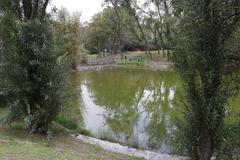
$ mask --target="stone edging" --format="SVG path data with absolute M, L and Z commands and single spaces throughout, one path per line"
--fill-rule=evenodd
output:
M 73 137 L 84 142 L 89 144 L 96 145 L 108 151 L 119 153 L 131 156 L 145 158 L 143 159 L 150 160 L 191 160 L 187 157 L 186 157 L 175 155 L 163 154 L 151 151 L 145 150 L 141 150 L 133 148 L 127 147 L 128 146 L 123 146 L 117 143 L 114 143 L 98 139 L 81 135 L 72 135 L 72 137 Z

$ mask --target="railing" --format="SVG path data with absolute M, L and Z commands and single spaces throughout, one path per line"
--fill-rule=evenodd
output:
M 91 57 L 92 58 L 89 57 L 87 61 L 87 64 L 90 65 L 102 65 L 111 64 L 115 63 L 115 59 L 111 56 L 109 56 L 102 58 L 97 58 L 99 57 L 95 58 Z

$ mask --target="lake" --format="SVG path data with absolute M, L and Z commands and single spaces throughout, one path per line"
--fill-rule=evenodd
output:
M 176 121 L 181 120 L 181 116 L 180 111 L 182 108 L 179 102 L 182 96 L 182 92 L 181 81 L 178 75 L 173 71 L 155 71 L 139 69 L 115 68 L 110 69 L 103 69 L 91 71 L 86 71 L 72 75 L 72 80 L 79 90 L 81 97 L 81 106 L 80 108 L 84 125 L 89 130 L 98 138 L 119 143 L 133 147 L 151 150 L 162 153 L 176 154 L 184 154 L 179 152 L 179 146 L 176 141 L 174 141 L 176 126 L 175 125 Z M 232 106 L 238 105 L 238 107 L 231 107 L 231 110 L 237 108 L 239 112 L 239 109 L 240 100 L 231 102 Z M 232 118 L 229 123 L 233 123 L 236 119 Z

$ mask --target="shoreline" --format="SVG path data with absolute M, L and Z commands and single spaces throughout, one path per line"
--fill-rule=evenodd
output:
M 126 146 L 124 146 L 118 143 L 115 143 L 95 138 L 82 135 L 78 134 L 79 135 L 72 135 L 72 137 L 73 137 L 86 143 L 98 146 L 105 150 L 116 153 L 124 154 L 130 156 L 136 157 L 143 158 L 147 160 L 185 160 L 189 160 L 189 158 L 187 157 L 176 155 L 165 154 L 154 152 L 155 151 L 143 150 L 137 149 Z
M 152 64 L 141 66 L 136 66 L 116 64 L 106 64 L 102 65 L 82 65 L 78 66 L 78 67 L 77 71 L 81 72 L 82 71 L 89 71 L 96 70 L 96 71 L 104 69 L 121 68 L 139 69 L 151 70 L 156 71 L 163 71 L 170 70 L 174 67 L 173 66 L 172 64 Z

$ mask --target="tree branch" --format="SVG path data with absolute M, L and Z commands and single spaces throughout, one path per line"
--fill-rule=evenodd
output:
M 37 16 L 39 11 L 39 0 L 35 0 L 34 6 L 33 15 L 32 14 L 33 18 L 34 20 Z
M 32 12 L 32 1 L 30 0 L 23 0 L 22 3 L 23 3 L 24 17 L 29 20 L 31 18 Z
M 50 0 L 45 0 L 44 5 L 43 3 L 42 11 L 40 19 L 41 23 L 43 21 L 46 15 L 46 11 L 48 4 Z

